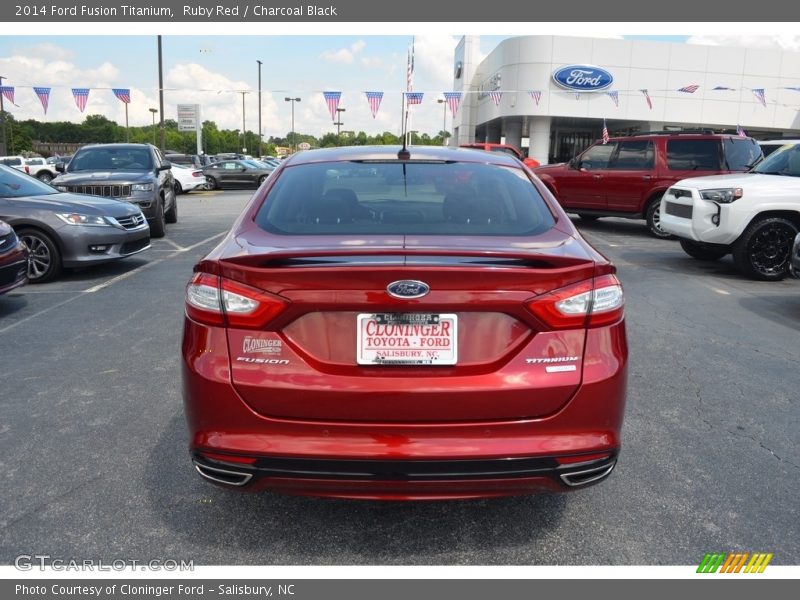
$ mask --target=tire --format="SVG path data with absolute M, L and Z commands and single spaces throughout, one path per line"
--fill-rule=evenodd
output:
M 793 222 L 781 217 L 765 217 L 757 218 L 749 225 L 733 245 L 733 258 L 737 269 L 745 275 L 751 278 L 764 281 L 778 281 L 783 279 L 788 275 L 793 241 L 798 231 L 798 227 Z
M 38 173 L 37 177 L 41 182 L 49 184 L 53 179 L 53 175 L 51 173 L 47 172 L 43 172 L 39 174 Z
M 258 187 L 261 187 L 266 180 L 268 176 L 266 175 L 262 175 L 258 180 Z
M 726 246 L 697 242 L 681 238 L 679 242 L 683 250 L 690 256 L 696 259 L 704 261 L 715 261 L 720 259 L 729 253 L 729 248 Z
M 586 214 L 580 213 L 578 213 L 579 218 L 584 221 L 591 222 L 593 222 L 599 219 L 599 216 L 595 215 Z
M 176 181 L 174 183 L 174 191 L 176 195 L 176 196 L 183 193 L 183 190 L 181 185 L 180 182 Z
M 645 213 L 645 218 L 650 234 L 659 239 L 675 239 L 675 236 L 661 229 L 660 224 L 660 212 L 661 196 L 651 199 L 647 206 Z
M 163 199 L 159 199 L 156 209 L 156 217 L 153 219 L 148 221 L 150 226 L 150 233 L 152 238 L 161 238 L 165 236 L 166 232 L 166 223 L 164 210 Z
M 211 176 L 206 176 L 206 189 L 209 190 L 213 190 L 218 189 L 218 184 L 215 178 Z
M 56 278 L 62 272 L 62 259 L 60 251 L 52 238 L 41 230 L 29 228 L 22 228 L 16 231 L 21 241 L 27 246 L 30 255 L 28 272 L 29 282 L 34 284 L 47 282 Z
M 165 222 L 169 224 L 174 224 L 178 222 L 178 206 L 177 195 L 173 199 L 173 203 L 171 208 L 165 212 L 164 216 L 165 218 Z

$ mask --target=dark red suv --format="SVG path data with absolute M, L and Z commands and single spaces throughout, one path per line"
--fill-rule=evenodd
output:
M 612 138 L 605 144 L 599 141 L 574 158 L 570 162 L 536 168 L 535 173 L 555 196 L 564 209 L 577 214 L 582 218 L 592 220 L 602 216 L 611 216 L 646 219 L 650 232 L 657 237 L 671 237 L 660 226 L 660 201 L 663 194 L 674 183 L 685 178 L 746 171 L 762 157 L 762 152 L 756 140 L 735 135 L 689 132 L 670 132 L 667 131 Z

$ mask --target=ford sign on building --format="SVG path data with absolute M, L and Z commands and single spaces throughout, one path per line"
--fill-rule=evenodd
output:
M 553 79 L 557 85 L 565 89 L 581 92 L 591 92 L 603 90 L 609 88 L 612 84 L 614 79 L 610 72 L 599 67 L 586 65 L 571 65 L 561 68 L 553 73 Z
M 757 139 L 797 138 L 800 59 L 800 52 L 778 48 L 713 46 L 679 42 L 549 35 L 516 36 L 503 39 L 492 48 L 480 47 L 488 40 L 469 35 L 458 41 L 453 54 L 452 91 L 461 93 L 461 106 L 454 117 L 448 144 L 454 146 L 479 142 L 511 145 L 542 164 L 566 162 L 602 137 L 604 120 L 611 137 L 653 131 L 675 131 L 705 129 L 735 134 L 739 124 L 748 135 Z M 752 88 L 766 90 L 763 105 Z

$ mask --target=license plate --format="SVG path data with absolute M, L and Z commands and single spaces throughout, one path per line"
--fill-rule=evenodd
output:
M 389 313 L 358 314 L 357 319 L 358 334 L 357 339 L 357 363 L 363 365 L 454 365 L 457 361 L 457 314 Z

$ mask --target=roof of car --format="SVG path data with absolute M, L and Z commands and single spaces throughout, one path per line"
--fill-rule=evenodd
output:
M 87 148 L 111 148 L 115 149 L 151 147 L 153 146 L 151 144 L 143 143 L 102 143 L 98 144 L 92 144 L 86 145 L 79 149 L 80 150 Z
M 776 139 L 774 140 L 760 140 L 758 144 L 793 144 L 795 145 L 800 144 L 800 139 Z
M 397 159 L 401 146 L 348 146 L 344 147 L 309 150 L 298 152 L 286 159 L 288 165 L 295 165 L 325 162 L 350 161 L 376 161 Z M 411 146 L 407 148 L 410 156 L 409 160 L 450 161 L 484 163 L 489 162 L 496 164 L 515 167 L 519 167 L 519 162 L 509 155 L 494 153 L 490 154 L 482 150 L 462 148 L 448 148 L 437 146 Z

